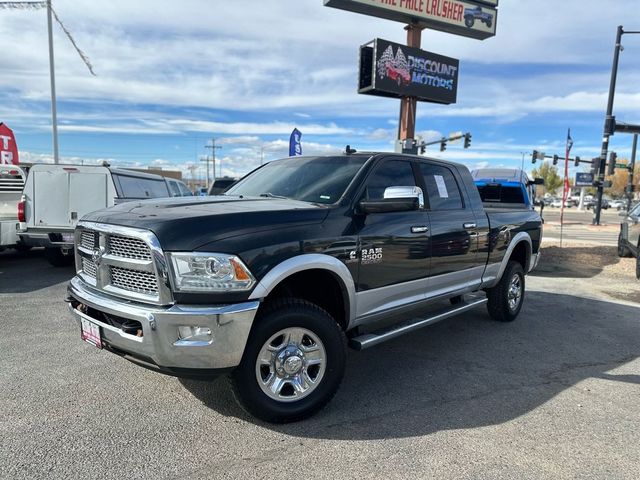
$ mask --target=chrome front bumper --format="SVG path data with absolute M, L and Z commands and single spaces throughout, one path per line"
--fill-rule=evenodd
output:
M 205 370 L 228 369 L 236 366 L 240 363 L 253 321 L 259 306 L 258 301 L 216 306 L 176 305 L 165 307 L 143 305 L 131 301 L 114 299 L 90 288 L 79 277 L 74 277 L 68 286 L 69 308 L 79 326 L 82 317 L 92 322 L 100 327 L 103 342 L 107 348 L 140 363 L 153 365 L 165 373 L 181 370 L 201 369 Z M 73 300 L 106 314 L 136 321 L 142 325 L 142 336 L 138 337 L 75 309 Z M 211 340 L 207 342 L 192 342 L 181 340 L 178 334 L 179 326 L 193 326 L 209 328 L 211 332 Z

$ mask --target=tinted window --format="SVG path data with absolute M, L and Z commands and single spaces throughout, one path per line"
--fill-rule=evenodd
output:
M 420 167 L 425 183 L 429 200 L 429 208 L 432 210 L 450 210 L 463 208 L 462 200 L 459 188 L 456 180 L 452 172 L 448 168 L 433 164 L 421 163 Z
M 169 191 L 164 179 L 152 179 L 133 177 L 122 175 L 116 175 L 119 182 L 121 192 L 123 198 L 135 199 L 156 198 L 169 196 Z M 115 174 L 113 178 L 117 178 Z
M 376 169 L 372 177 L 368 180 L 365 194 L 365 198 L 369 200 L 379 200 L 384 198 L 384 192 L 386 188 L 394 186 L 416 186 L 415 180 L 410 161 L 391 160 L 384 163 Z

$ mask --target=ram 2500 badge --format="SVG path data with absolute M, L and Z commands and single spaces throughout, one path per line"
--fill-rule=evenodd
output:
M 145 367 L 176 376 L 207 377 L 223 373 L 230 374 L 235 394 L 244 408 L 257 417 L 272 422 L 296 421 L 315 413 L 333 397 L 344 375 L 347 346 L 360 350 L 485 304 L 492 318 L 508 323 L 519 315 L 525 296 L 525 275 L 536 266 L 540 249 L 541 221 L 535 210 L 501 209 L 487 214 L 468 169 L 461 165 L 421 157 L 383 153 L 290 158 L 271 162 L 252 172 L 220 196 L 131 202 L 86 215 L 75 229 L 77 275 L 69 284 L 67 301 L 84 340 Z

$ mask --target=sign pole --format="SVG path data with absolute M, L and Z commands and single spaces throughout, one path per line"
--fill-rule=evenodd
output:
M 58 130 L 57 119 L 56 93 L 55 82 L 54 50 L 53 49 L 52 22 L 52 11 L 51 0 L 47 0 L 47 7 L 48 33 L 50 75 L 52 111 L 53 144 L 53 155 L 55 164 L 59 164 Z
M 406 140 L 413 140 L 415 136 L 416 113 L 417 107 L 417 98 L 405 96 L 401 98 L 398 137 L 399 142 L 403 143 Z M 421 48 L 421 35 L 423 28 L 414 24 L 410 24 L 405 27 L 407 34 L 407 47 Z M 402 144 L 403 153 L 408 150 L 412 153 L 417 153 L 417 148 L 414 144 L 410 146 Z

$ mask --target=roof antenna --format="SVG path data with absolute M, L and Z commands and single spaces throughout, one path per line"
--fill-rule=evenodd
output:
M 350 145 L 347 145 L 345 149 L 345 153 L 348 155 L 350 155 L 358 152 L 356 151 L 358 150 L 350 148 Z

